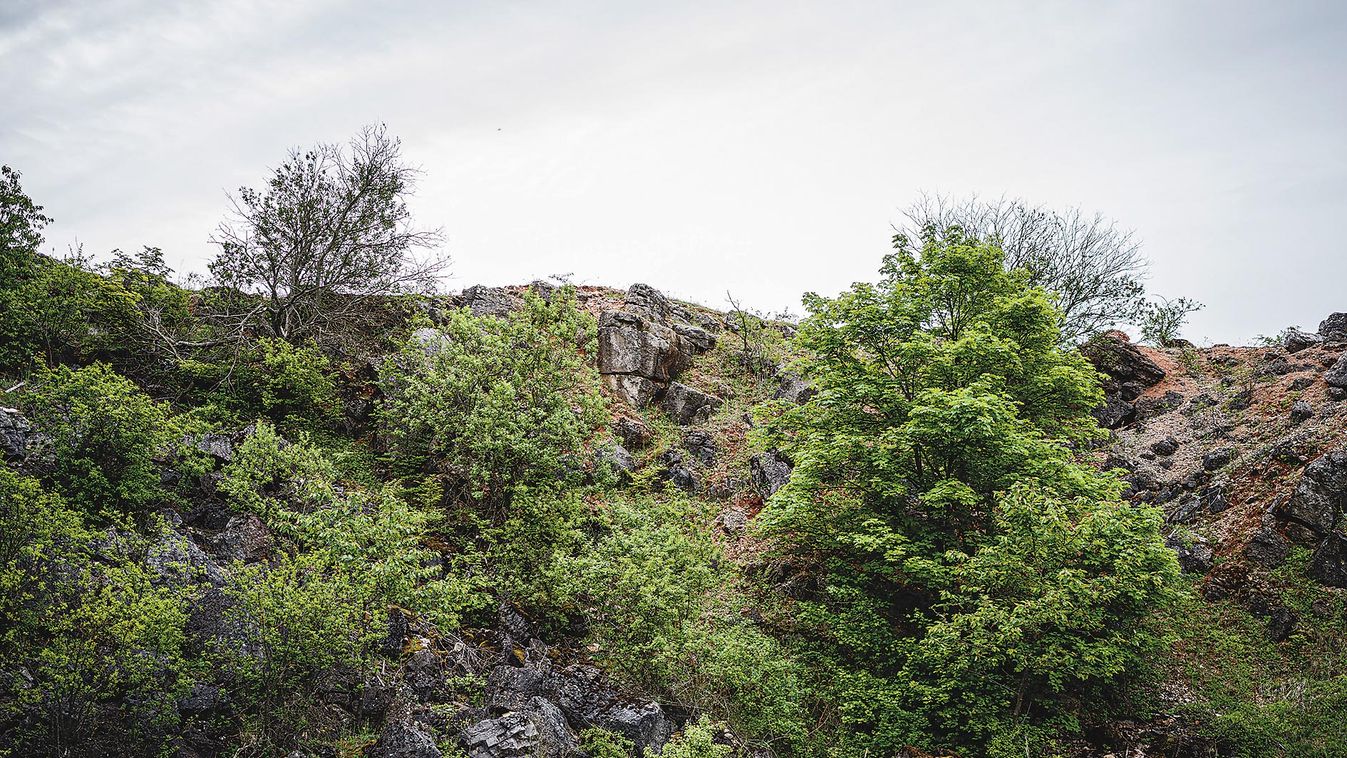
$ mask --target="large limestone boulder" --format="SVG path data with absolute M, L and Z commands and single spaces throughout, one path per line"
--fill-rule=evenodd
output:
M 605 384 L 619 397 L 634 407 L 646 407 L 662 398 L 670 384 L 695 356 L 713 348 L 717 338 L 700 327 L 687 322 L 686 313 L 653 288 L 643 284 L 636 284 L 629 289 L 621 309 L 605 311 L 600 315 L 598 335 L 598 368 Z

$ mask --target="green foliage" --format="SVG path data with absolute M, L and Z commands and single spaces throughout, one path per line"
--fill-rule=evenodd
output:
M 304 440 L 285 442 L 268 423 L 260 421 L 224 469 L 219 488 L 234 507 L 261 515 L 279 541 L 273 562 L 234 567 L 229 593 L 238 600 L 237 619 L 254 632 L 250 641 L 261 654 L 235 656 L 230 660 L 262 712 L 270 712 L 333 666 L 360 668 L 369 660 L 371 643 L 385 633 L 389 606 L 416 608 L 445 631 L 457 628 L 463 613 L 481 606 L 485 599 L 480 581 L 470 573 L 475 556 L 440 556 L 423 544 L 434 517 L 405 503 L 389 487 L 370 492 L 335 487 L 331 461 Z M 436 564 L 446 562 L 451 570 L 443 574 Z
M 819 579 L 823 592 L 798 604 L 797 619 L 813 638 L 811 645 L 834 674 L 827 699 L 835 701 L 850 751 L 890 753 L 908 744 L 986 748 L 994 735 L 1023 726 L 1072 729 L 1071 697 L 1117 683 L 1162 642 L 1156 634 L 1122 635 L 1167 601 L 1177 570 L 1162 543 L 1156 513 L 1117 502 L 1119 483 L 1074 460 L 1073 450 L 1101 435 L 1089 412 L 1101 399 L 1094 370 L 1077 353 L 1059 348 L 1058 316 L 1042 291 L 1029 286 L 1022 271 L 1006 272 L 1000 250 L 949 234 L 916 253 L 902 246 L 885 260 L 879 285 L 859 284 L 835 299 L 807 296 L 811 316 L 800 327 L 801 369 L 820 390 L 810 402 L 769 415 L 764 443 L 784 449 L 797 463 L 790 481 L 771 501 L 760 519 L 783 553 Z
M 1156 301 L 1146 303 L 1143 307 L 1138 322 L 1142 341 L 1161 347 L 1171 347 L 1179 340 L 1181 332 L 1190 314 L 1204 308 L 1202 304 L 1187 298 L 1166 299 L 1162 298 Z
M 578 736 L 581 749 L 591 758 L 628 758 L 634 752 L 634 744 L 622 734 L 594 727 L 580 731 Z
M 253 397 L 255 408 L 275 420 L 295 419 L 302 423 L 322 422 L 331 420 L 340 408 L 335 386 L 328 374 L 331 368 L 328 360 L 313 343 L 296 347 L 282 340 L 263 337 L 257 340 L 258 359 L 239 383 L 242 388 Z
M 708 717 L 703 715 L 695 723 L 690 723 L 657 754 L 662 758 L 729 758 L 733 753 L 733 747 L 715 742 L 715 731 Z M 653 758 L 656 754 L 647 749 L 645 753 L 646 758 Z
M 802 669 L 777 642 L 745 618 L 748 600 L 734 591 L 731 570 L 710 537 L 706 516 L 686 501 L 611 497 L 584 532 L 599 534 L 594 542 L 577 544 L 570 553 L 559 553 L 535 575 L 538 586 L 544 587 L 555 612 L 584 614 L 598 659 L 630 684 L 676 702 L 694 705 L 720 715 L 749 737 L 784 744 L 802 741 L 807 733 Z
M 107 518 L 142 514 L 163 500 L 165 496 L 155 459 L 169 454 L 177 436 L 166 409 L 103 363 L 79 369 L 63 366 L 41 374 L 21 398 L 32 423 L 48 437 L 49 443 L 42 455 L 43 478 L 85 512 Z
M 0 630 L 0 660 L 24 660 L 28 679 L 10 677 L 0 680 L 0 724 L 12 718 L 20 725 L 10 737 L 17 754 L 91 756 L 123 752 L 153 754 L 165 749 L 177 716 L 174 703 L 186 684 L 183 653 L 185 614 L 181 597 L 175 590 L 156 585 L 147 569 L 135 559 L 145 551 L 144 541 L 132 532 L 90 533 L 78 513 L 59 496 L 44 492 L 37 482 L 0 467 Z
M 381 383 L 386 398 L 378 413 L 393 459 L 407 467 L 429 464 L 443 476 L 451 501 L 481 505 L 496 524 L 506 519 L 509 504 L 519 487 L 550 486 L 574 481 L 581 472 L 584 444 L 604 418 L 596 373 L 581 351 L 592 351 L 596 329 L 593 319 L 577 309 L 572 289 L 562 287 L 547 300 L 526 292 L 523 309 L 505 318 L 475 317 L 466 309 L 451 313 L 445 323 L 436 330 L 419 330 L 384 365 Z

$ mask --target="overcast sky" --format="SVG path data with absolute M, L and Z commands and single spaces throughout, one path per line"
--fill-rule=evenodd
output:
M 202 270 L 229 191 L 262 183 L 291 147 L 346 139 L 364 124 L 384 121 L 425 173 L 412 207 L 422 224 L 444 227 L 454 264 L 450 286 L 514 283 L 568 272 L 576 282 L 621 286 L 643 280 L 672 294 L 720 308 L 727 290 L 751 306 L 798 311 L 801 292 L 835 293 L 857 280 L 873 279 L 900 211 L 922 192 L 1021 196 L 1036 203 L 1102 212 L 1137 232 L 1152 263 L 1151 290 L 1204 301 L 1187 334 L 1200 341 L 1241 342 L 1347 308 L 1347 244 L 1340 230 L 1347 213 L 1347 2 L 941 2 L 585 3 L 97 0 L 0 0 L 0 161 L 21 170 L 26 190 L 56 218 L 47 242 L 60 251 L 78 238 L 88 253 L 157 244 L 179 271 Z

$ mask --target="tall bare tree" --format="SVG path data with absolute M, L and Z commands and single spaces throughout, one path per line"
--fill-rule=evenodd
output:
M 262 189 L 243 188 L 231 198 L 232 212 L 211 239 L 221 250 L 209 266 L 212 275 L 225 293 L 228 311 L 217 318 L 241 332 L 260 332 L 291 341 L 308 338 L 326 341 L 366 313 L 371 298 L 433 290 L 449 260 L 433 251 L 442 240 L 441 231 L 416 228 L 407 205 L 419 172 L 402 161 L 399 142 L 382 125 L 366 127 L 347 145 L 321 144 L 306 151 L 294 150 Z
M 938 195 L 924 195 L 905 212 L 906 224 L 895 229 L 895 244 L 917 244 L 926 237 L 943 238 L 953 227 L 980 241 L 997 243 L 1006 253 L 1006 267 L 1026 269 L 1033 284 L 1046 289 L 1054 298 L 1063 315 L 1062 337 L 1065 342 L 1077 342 L 1117 324 L 1136 322 L 1144 303 L 1144 279 L 1148 266 L 1134 233 L 1099 214 L 1089 215 L 1076 208 L 1055 212 L 1017 199 L 984 200 L 976 197 L 960 200 Z

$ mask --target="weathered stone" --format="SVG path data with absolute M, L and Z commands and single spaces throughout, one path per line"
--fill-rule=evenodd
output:
M 1179 442 L 1174 436 L 1168 436 L 1164 439 L 1156 442 L 1150 446 L 1150 450 L 1158 455 L 1165 456 L 1173 455 L 1179 449 Z
M 1290 545 L 1283 536 L 1270 526 L 1263 526 L 1252 534 L 1244 549 L 1245 558 L 1251 563 L 1265 569 L 1272 570 L 1282 565 L 1289 555 Z
M 635 283 L 629 288 L 625 296 L 625 304 L 632 308 L 641 310 L 648 314 L 651 318 L 662 321 L 667 320 L 673 313 L 673 305 L 661 292 L 647 284 Z
M 599 371 L 603 374 L 628 374 L 642 376 L 658 382 L 668 382 L 687 361 L 678 348 L 678 336 L 673 330 L 664 325 L 625 311 L 607 311 L 600 318 L 598 347 Z
M 669 450 L 662 454 L 659 459 L 664 466 L 661 478 L 671 483 L 676 487 L 688 492 L 695 492 L 700 489 L 700 481 L 695 472 L 688 466 L 682 453 L 676 450 Z
M 607 466 L 613 472 L 620 476 L 629 474 L 635 467 L 635 460 L 629 451 L 620 444 L 611 444 L 600 449 L 595 457 L 600 465 Z
M 490 316 L 503 317 L 522 306 L 522 300 L 505 288 L 476 285 L 464 290 L 461 297 L 464 306 L 469 308 L 474 316 Z
M 706 352 L 714 348 L 718 339 L 712 334 L 701 328 L 687 324 L 676 324 L 672 327 L 681 339 L 682 343 L 689 352 L 695 355 Z
M 1347 388 L 1347 354 L 1343 354 L 1337 360 L 1323 375 L 1324 380 L 1330 387 L 1341 388 Z
M 798 375 L 789 371 L 779 370 L 776 376 L 777 386 L 773 394 L 773 399 L 783 400 L 797 404 L 808 402 L 816 393 L 815 388 Z
M 403 675 L 405 681 L 419 699 L 424 702 L 440 701 L 447 693 L 443 664 L 433 650 L 423 648 L 413 653 L 404 664 Z
M 250 563 L 261 561 L 269 556 L 271 548 L 271 539 L 270 532 L 260 518 L 252 514 L 237 514 L 229 519 L 223 531 L 212 539 L 211 545 L 216 552 L 229 559 Z
M 776 451 L 769 451 L 754 456 L 750 461 L 750 472 L 753 483 L 758 492 L 764 499 L 769 498 L 788 482 L 793 467 L 790 461 L 783 455 Z
M 442 753 L 437 746 L 434 736 L 425 725 L 410 719 L 401 719 L 386 724 L 382 731 L 378 740 L 366 754 L 367 758 L 442 758 Z
M 28 443 L 32 430 L 31 425 L 17 409 L 0 407 L 0 459 L 7 460 L 20 460 L 26 456 Z
M 636 408 L 643 408 L 651 404 L 660 390 L 660 385 L 648 378 L 641 376 L 626 374 L 604 374 L 601 378 L 605 385 L 629 405 Z
M 1119 395 L 1106 395 L 1105 403 L 1094 410 L 1093 415 L 1102 427 L 1108 429 L 1117 429 L 1135 420 L 1136 416 L 1136 407 L 1130 402 L 1124 400 Z
M 1205 455 L 1202 460 L 1203 468 L 1208 471 L 1214 471 L 1222 468 L 1234 461 L 1238 454 L 1238 450 L 1233 447 L 1224 447 L 1213 451 Z
M 1314 384 L 1315 380 L 1312 376 L 1301 376 L 1293 379 L 1288 386 L 1288 389 L 1292 391 L 1302 391 L 1308 388 Z
M 232 436 L 216 433 L 210 433 L 197 436 L 192 440 L 193 446 L 198 450 L 210 456 L 217 461 L 226 463 L 232 460 L 234 448 Z
M 1324 340 L 1320 335 L 1308 333 L 1294 327 L 1286 330 L 1283 344 L 1288 353 L 1292 354 L 1321 345 Z
M 621 734 L 631 740 L 639 754 L 644 754 L 647 750 L 651 753 L 657 754 L 668 741 L 672 733 L 672 723 L 659 704 L 652 702 L 639 704 L 624 704 L 616 706 L 596 716 L 594 722 L 597 726 Z
M 1347 342 L 1347 313 L 1338 312 L 1330 315 L 1320 323 L 1318 333 L 1324 340 L 1334 342 Z
M 1119 383 L 1136 382 L 1145 387 L 1152 386 L 1165 378 L 1166 374 L 1164 370 L 1135 346 L 1125 334 L 1115 331 L 1110 331 L 1086 343 L 1081 349 L 1081 353 L 1099 370 Z
M 1307 401 L 1302 399 L 1295 402 L 1290 412 L 1290 418 L 1295 423 L 1301 423 L 1313 417 L 1315 413 L 1313 406 Z
M 1341 588 L 1347 588 L 1347 536 L 1335 531 L 1326 537 L 1313 552 L 1308 570 L 1309 575 L 1325 585 Z
M 1143 419 L 1150 418 L 1166 414 L 1180 407 L 1185 399 L 1183 395 L 1175 391 L 1170 391 L 1159 397 L 1142 397 L 1135 404 L 1138 418 Z
M 718 451 L 718 447 L 713 436 L 707 432 L 700 430 L 693 430 L 686 433 L 683 440 L 685 448 L 699 461 L 704 465 L 710 466 L 715 464 Z
M 1169 536 L 1166 540 L 1166 545 L 1175 552 L 1180 568 L 1185 572 L 1197 574 L 1204 574 L 1211 568 L 1214 557 L 1214 552 L 1206 540 L 1200 537 L 1180 535 L 1176 533 Z
M 1336 528 L 1347 506 L 1347 449 L 1338 449 L 1323 455 L 1307 466 L 1295 491 L 1280 510 L 1280 516 L 1309 530 L 1317 535 L 1324 536 Z
M 704 422 L 724 403 L 722 399 L 679 382 L 670 382 L 659 402 L 659 406 L 677 423 L 684 426 Z
M 648 444 L 654 436 L 653 430 L 641 420 L 624 417 L 619 419 L 614 426 L 614 431 L 621 440 L 624 446 L 629 449 L 639 449 Z

